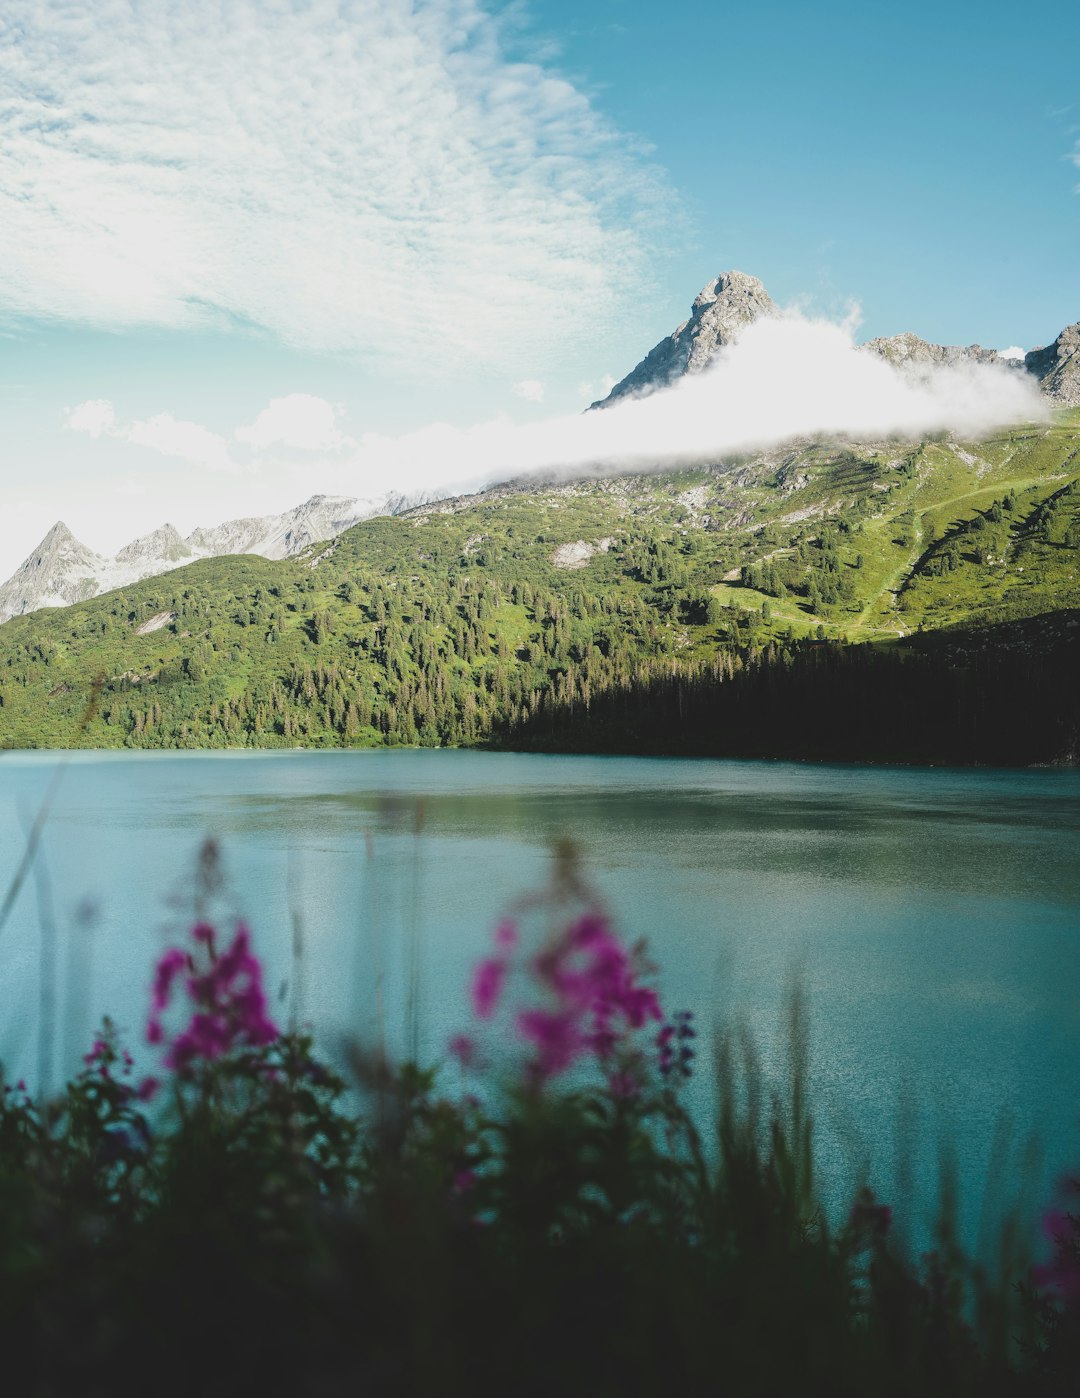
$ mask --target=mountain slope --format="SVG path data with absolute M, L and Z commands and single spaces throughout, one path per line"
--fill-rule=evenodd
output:
M 250 556 L 207 559 L 62 611 L 17 618 L 0 627 L 0 745 L 206 746 L 326 744 L 536 742 L 539 724 L 561 733 L 570 714 L 576 741 L 611 697 L 683 680 L 726 677 L 827 641 L 870 641 L 885 650 L 964 625 L 997 647 L 1002 625 L 1080 607 L 1080 413 L 976 443 L 808 444 L 678 475 L 535 485 L 521 483 L 360 523 L 328 545 L 276 562 Z M 1005 659 L 1020 675 L 1033 670 L 1038 633 L 1018 632 Z M 1017 722 L 1058 733 L 1067 719 L 1035 711 L 1034 702 Z M 1077 689 L 1051 677 L 1040 682 L 1049 702 L 1073 703 Z M 103 677 L 93 716 L 80 728 L 97 674 Z M 677 750 L 670 734 L 654 732 L 647 742 Z M 884 702 L 871 685 L 861 703 Z
M 397 514 L 408 505 L 399 496 L 388 495 L 378 502 L 318 496 L 278 516 L 236 519 L 212 528 L 199 528 L 184 539 L 168 524 L 124 547 L 112 560 L 100 557 L 74 539 L 63 525 L 57 525 L 0 590 L 0 621 L 46 607 L 65 606 L 142 578 L 157 575 L 197 558 L 251 552 L 272 559 L 293 556 L 318 541 L 332 539 L 357 521 L 378 514 Z M 779 314 L 761 281 L 733 269 L 711 280 L 694 301 L 689 319 L 656 346 L 604 399 L 591 405 L 593 409 L 611 407 L 623 399 L 648 394 L 707 367 L 715 355 L 758 318 Z M 1023 364 L 976 345 L 962 347 L 933 345 L 910 333 L 872 340 L 862 348 L 908 370 L 970 362 L 1007 364 L 1016 372 L 1031 372 L 1050 401 L 1057 407 L 1080 406 L 1080 326 L 1068 326 L 1051 346 L 1029 352 Z

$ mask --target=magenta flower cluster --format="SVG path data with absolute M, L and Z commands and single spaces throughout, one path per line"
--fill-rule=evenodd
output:
M 276 1039 L 280 1032 L 268 1015 L 261 964 L 251 951 L 250 932 L 240 924 L 231 944 L 219 953 L 215 928 L 200 922 L 192 929 L 195 953 L 174 948 L 165 952 L 156 965 L 152 990 L 152 1006 L 146 1033 L 151 1044 L 166 1044 L 165 1066 L 182 1075 L 188 1073 L 199 1060 L 212 1061 L 238 1047 L 258 1047 Z M 162 1021 L 179 981 L 193 1010 L 187 1025 L 169 1041 Z
M 638 1078 L 624 1064 L 615 1065 L 614 1058 L 629 1033 L 663 1017 L 655 990 L 638 983 L 638 970 L 632 958 L 601 914 L 588 912 L 570 923 L 561 935 L 532 959 L 528 968 L 534 983 L 543 993 L 543 1004 L 518 1011 L 514 1020 L 518 1036 L 528 1045 L 531 1055 L 526 1068 L 529 1079 L 537 1086 L 563 1072 L 585 1056 L 594 1056 L 608 1072 L 609 1084 L 618 1095 L 631 1096 L 638 1090 Z M 496 954 L 480 962 L 473 975 L 472 1004 L 479 1019 L 492 1019 L 499 1005 L 519 938 L 514 924 L 503 923 L 496 932 Z M 459 1036 L 453 1047 L 456 1056 L 465 1063 L 470 1043 Z
M 1056 1292 L 1060 1298 L 1072 1305 L 1080 1301 L 1080 1209 L 1074 1204 L 1071 1210 L 1059 1208 L 1051 1209 L 1042 1216 L 1042 1231 L 1054 1247 L 1054 1254 L 1050 1262 L 1033 1268 L 1032 1279 L 1037 1286 Z M 1061 1182 L 1060 1192 L 1074 1200 L 1080 1198 L 1080 1179 L 1070 1177 Z

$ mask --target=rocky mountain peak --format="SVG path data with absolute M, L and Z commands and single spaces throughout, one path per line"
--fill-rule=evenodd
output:
M 100 560 L 96 554 L 77 539 L 63 521 L 57 521 L 50 529 L 35 550 L 23 563 L 20 572 L 39 570 L 52 564 L 57 560 L 63 560 L 68 564 L 92 566 Z
M 719 301 L 730 308 L 753 302 L 763 308 L 772 308 L 773 304 L 762 282 L 754 276 L 733 269 L 720 274 L 705 285 L 694 300 L 692 310 L 696 311 L 714 304 Z
M 775 314 L 777 309 L 760 280 L 736 269 L 721 274 L 706 284 L 693 302 L 690 318 L 663 340 L 602 400 L 592 404 L 592 408 L 608 407 L 622 398 L 643 396 L 667 386 L 685 374 L 697 373 L 704 369 L 719 349 L 733 342 L 746 326 L 761 317 Z
M 49 530 L 39 546 L 37 552 L 42 553 L 58 547 L 78 543 L 73 534 L 63 521 L 58 520 Z
M 1080 407 L 1080 321 L 1065 328 L 1050 346 L 1036 348 L 1026 354 L 1024 363 L 1027 370 L 1039 379 L 1042 390 L 1052 402 L 1061 407 Z
M 185 542 L 172 524 L 167 523 L 148 534 L 140 537 L 128 544 L 115 555 L 115 560 L 122 563 L 138 563 L 154 561 L 174 562 L 193 557 L 192 550 Z
M 97 590 L 95 575 L 105 561 L 79 541 L 62 521 L 57 521 L 10 579 L 0 587 L 0 621 L 33 610 L 42 605 L 67 605 L 93 595 Z

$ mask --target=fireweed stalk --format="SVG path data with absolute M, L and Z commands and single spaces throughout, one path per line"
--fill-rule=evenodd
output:
M 640 982 L 646 970 L 642 947 L 629 952 L 601 913 L 590 910 L 569 921 L 560 933 L 531 958 L 521 955 L 521 934 L 515 922 L 505 920 L 496 928 L 494 954 L 479 961 L 471 981 L 471 1005 L 478 1021 L 492 1022 L 504 1001 L 509 980 L 525 982 L 525 1000 L 511 1016 L 511 1033 L 525 1053 L 522 1072 L 525 1084 L 537 1092 L 577 1065 L 592 1063 L 599 1067 L 612 1098 L 638 1097 L 653 1067 L 665 1081 L 690 1075 L 695 1031 L 687 1011 L 666 1022 L 656 990 Z M 450 1052 L 465 1068 L 474 1068 L 482 1063 L 475 1035 L 461 1032 L 450 1041 Z M 650 1024 L 660 1024 L 647 1054 L 640 1041 L 640 1032 Z
M 240 923 L 231 944 L 220 954 L 217 948 L 217 933 L 211 925 L 200 921 L 192 930 L 193 952 L 172 947 L 163 954 L 155 968 L 146 1034 L 150 1044 L 165 1047 L 164 1066 L 181 1078 L 188 1077 L 199 1062 L 212 1062 L 238 1048 L 256 1048 L 272 1043 L 280 1033 L 268 1014 L 260 963 L 251 950 L 250 931 Z M 189 1022 L 170 1039 L 162 1022 L 178 982 L 192 1008 Z

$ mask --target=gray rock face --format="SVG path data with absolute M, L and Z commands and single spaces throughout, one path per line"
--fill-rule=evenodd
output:
M 984 348 L 976 344 L 964 347 L 939 345 L 927 342 L 909 331 L 895 336 L 874 339 L 861 346 L 864 352 L 876 355 L 895 365 L 917 367 L 969 363 L 1015 365 L 1017 361 L 1006 360 L 996 350 Z
M 185 541 L 202 555 L 217 556 L 222 554 L 253 553 L 272 559 L 289 557 L 318 542 L 334 537 L 352 525 L 376 512 L 373 502 L 361 502 L 353 498 L 316 495 L 294 509 L 275 516 L 237 519 L 212 528 L 198 528 Z
M 1025 368 L 1038 379 L 1043 393 L 1059 407 L 1080 407 L 1080 321 L 1065 328 L 1050 347 L 1032 349 L 1025 357 Z
M 10 579 L 0 587 L 0 620 L 43 606 L 66 606 L 95 595 L 99 589 L 96 581 L 109 562 L 81 544 L 63 522 L 58 521 Z
M 158 529 L 131 542 L 115 555 L 115 562 L 138 564 L 147 561 L 158 562 L 162 561 L 181 562 L 194 557 L 193 550 L 182 538 L 173 525 L 167 524 Z
M 684 375 L 701 372 L 720 348 L 731 343 L 746 326 L 760 317 L 775 314 L 777 308 L 758 279 L 733 269 L 722 274 L 706 285 L 694 301 L 690 318 L 656 346 L 605 398 L 590 405 L 592 409 L 608 407 L 626 396 L 640 397 L 667 386 Z
M 353 524 L 376 513 L 389 512 L 384 505 L 348 498 L 317 495 L 294 509 L 277 515 L 236 520 L 208 529 L 198 528 L 184 540 L 170 523 L 125 545 L 112 559 L 97 554 L 78 541 L 61 521 L 56 524 L 10 579 L 0 587 L 0 622 L 46 607 L 70 605 L 143 578 L 159 575 L 199 558 L 252 552 L 274 560 L 292 556 L 315 543 L 335 537 Z

